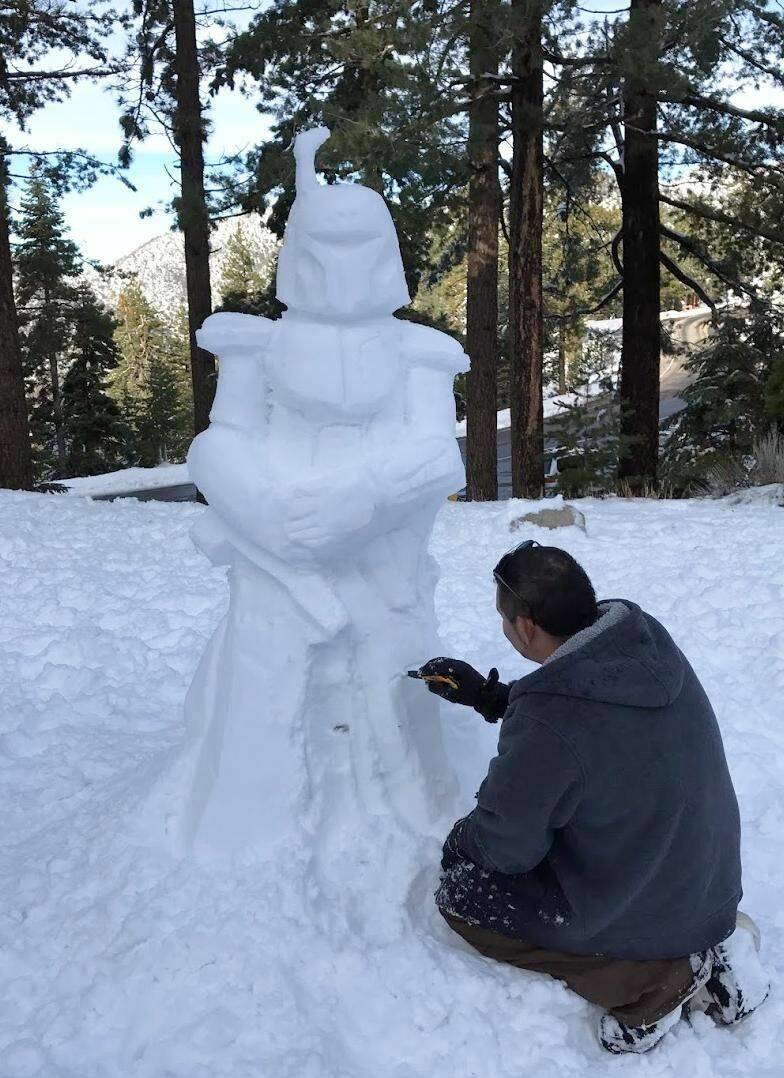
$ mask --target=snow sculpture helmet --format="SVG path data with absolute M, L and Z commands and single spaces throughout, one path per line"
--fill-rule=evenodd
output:
M 410 302 L 397 237 L 390 213 L 382 197 L 370 188 L 356 184 L 320 185 L 315 170 L 315 151 L 330 135 L 329 129 L 320 127 L 301 132 L 295 140 L 294 151 L 296 162 L 296 197 L 290 212 L 278 261 L 276 295 L 289 309 L 313 315 L 342 319 L 388 315 Z

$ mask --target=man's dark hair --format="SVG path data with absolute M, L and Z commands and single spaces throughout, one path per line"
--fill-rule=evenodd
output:
M 504 615 L 512 621 L 518 616 L 530 618 L 535 624 L 553 636 L 563 638 L 571 636 L 590 625 L 598 618 L 598 611 L 594 589 L 585 571 L 571 555 L 560 548 L 543 546 L 533 543 L 526 543 L 503 556 L 493 572 L 499 587 L 499 606 Z

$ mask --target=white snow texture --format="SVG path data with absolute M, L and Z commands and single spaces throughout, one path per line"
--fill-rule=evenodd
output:
M 774 991 L 759 1011 L 736 1029 L 719 1029 L 702 1015 L 679 1026 L 645 1059 L 610 1059 L 595 1040 L 598 1011 L 552 980 L 484 960 L 445 927 L 433 905 L 441 841 L 394 833 L 371 817 L 351 821 L 339 887 L 324 883 L 304 842 L 287 849 L 278 861 L 218 872 L 161 848 L 150 792 L 183 749 L 182 702 L 202 650 L 227 608 L 226 569 L 212 566 L 190 543 L 189 528 L 206 514 L 200 506 L 0 493 L 0 779 L 4 822 L 0 839 L 0 1078 L 521 1078 L 602 1078 L 620 1072 L 666 1078 L 781 1078 L 784 1006 L 779 987 L 784 966 L 784 725 L 784 565 L 781 556 L 783 510 L 773 505 L 729 505 L 725 502 L 583 501 L 588 529 L 530 530 L 530 537 L 564 546 L 585 566 L 601 596 L 626 596 L 662 620 L 692 662 L 717 711 L 742 814 L 745 907 L 758 923 Z M 506 644 L 494 605 L 493 564 L 521 536 L 508 525 L 536 504 L 444 504 L 429 546 L 442 571 L 435 598 L 444 652 L 513 679 L 532 669 Z M 467 811 L 495 747 L 497 732 L 468 709 L 442 705 L 443 737 L 460 789 L 450 808 L 453 819 Z
M 189 473 L 211 506 L 199 521 L 193 538 L 216 564 L 229 564 L 230 601 L 191 686 L 186 704 L 195 760 L 180 831 L 184 841 L 206 856 L 273 856 L 305 840 L 317 859 L 319 872 L 340 888 L 357 818 L 372 820 L 378 838 L 413 831 L 436 834 L 443 825 L 450 780 L 439 732 L 437 701 L 405 673 L 439 652 L 434 607 L 436 573 L 427 549 L 435 515 L 447 496 L 464 485 L 465 476 L 455 436 L 454 375 L 469 364 L 458 343 L 436 330 L 395 319 L 392 313 L 409 301 L 397 239 L 389 211 L 378 193 L 356 184 L 319 185 L 314 166 L 315 151 L 330 133 L 322 127 L 301 133 L 296 140 L 297 192 L 279 258 L 277 295 L 288 307 L 280 321 L 233 313 L 212 314 L 197 335 L 202 346 L 219 357 L 219 381 L 209 429 L 195 439 L 188 456 Z

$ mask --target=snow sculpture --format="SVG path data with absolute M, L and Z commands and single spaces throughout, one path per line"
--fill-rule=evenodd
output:
M 325 861 L 339 855 L 346 828 L 357 815 L 386 816 L 427 834 L 442 814 L 451 783 L 442 749 L 437 700 L 405 676 L 406 669 L 439 652 L 434 611 L 436 568 L 426 549 L 434 519 L 445 498 L 465 483 L 454 429 L 453 377 L 468 366 L 460 345 L 443 333 L 391 316 L 409 301 L 396 234 L 385 202 L 375 191 L 353 184 L 322 186 L 317 181 L 313 156 L 330 132 L 320 127 L 300 134 L 295 145 L 297 191 L 279 258 L 276 294 L 289 308 L 279 321 L 227 312 L 210 316 L 198 333 L 199 344 L 219 357 L 219 380 L 209 429 L 194 440 L 188 456 L 189 473 L 210 504 L 193 531 L 195 540 L 215 563 L 229 565 L 230 604 L 199 666 L 186 703 L 196 757 L 184 824 L 187 840 L 216 853 L 250 848 L 264 855 L 293 844 L 303 828 Z

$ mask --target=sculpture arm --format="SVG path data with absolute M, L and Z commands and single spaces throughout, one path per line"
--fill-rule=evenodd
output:
M 268 319 L 245 314 L 222 312 L 208 317 L 196 335 L 199 346 L 219 357 L 218 383 L 210 417 L 212 424 L 222 423 L 235 428 L 251 431 L 259 428 L 262 423 L 264 355 L 270 344 L 274 323 Z
M 197 333 L 198 344 L 219 357 L 218 382 L 208 429 L 197 436 L 192 443 L 187 458 L 189 474 L 215 513 L 247 541 L 278 553 L 286 549 L 285 535 L 280 524 L 280 485 L 273 482 L 265 465 L 265 353 L 269 346 L 274 325 L 269 319 L 228 312 L 211 315 Z
M 374 470 L 378 495 L 388 506 L 403 507 L 437 495 L 444 497 L 461 489 L 465 483 L 465 472 L 455 433 L 455 407 L 452 387 L 453 375 L 451 370 L 433 366 L 416 366 L 409 370 L 406 391 L 406 436 L 393 453 L 382 453 Z

